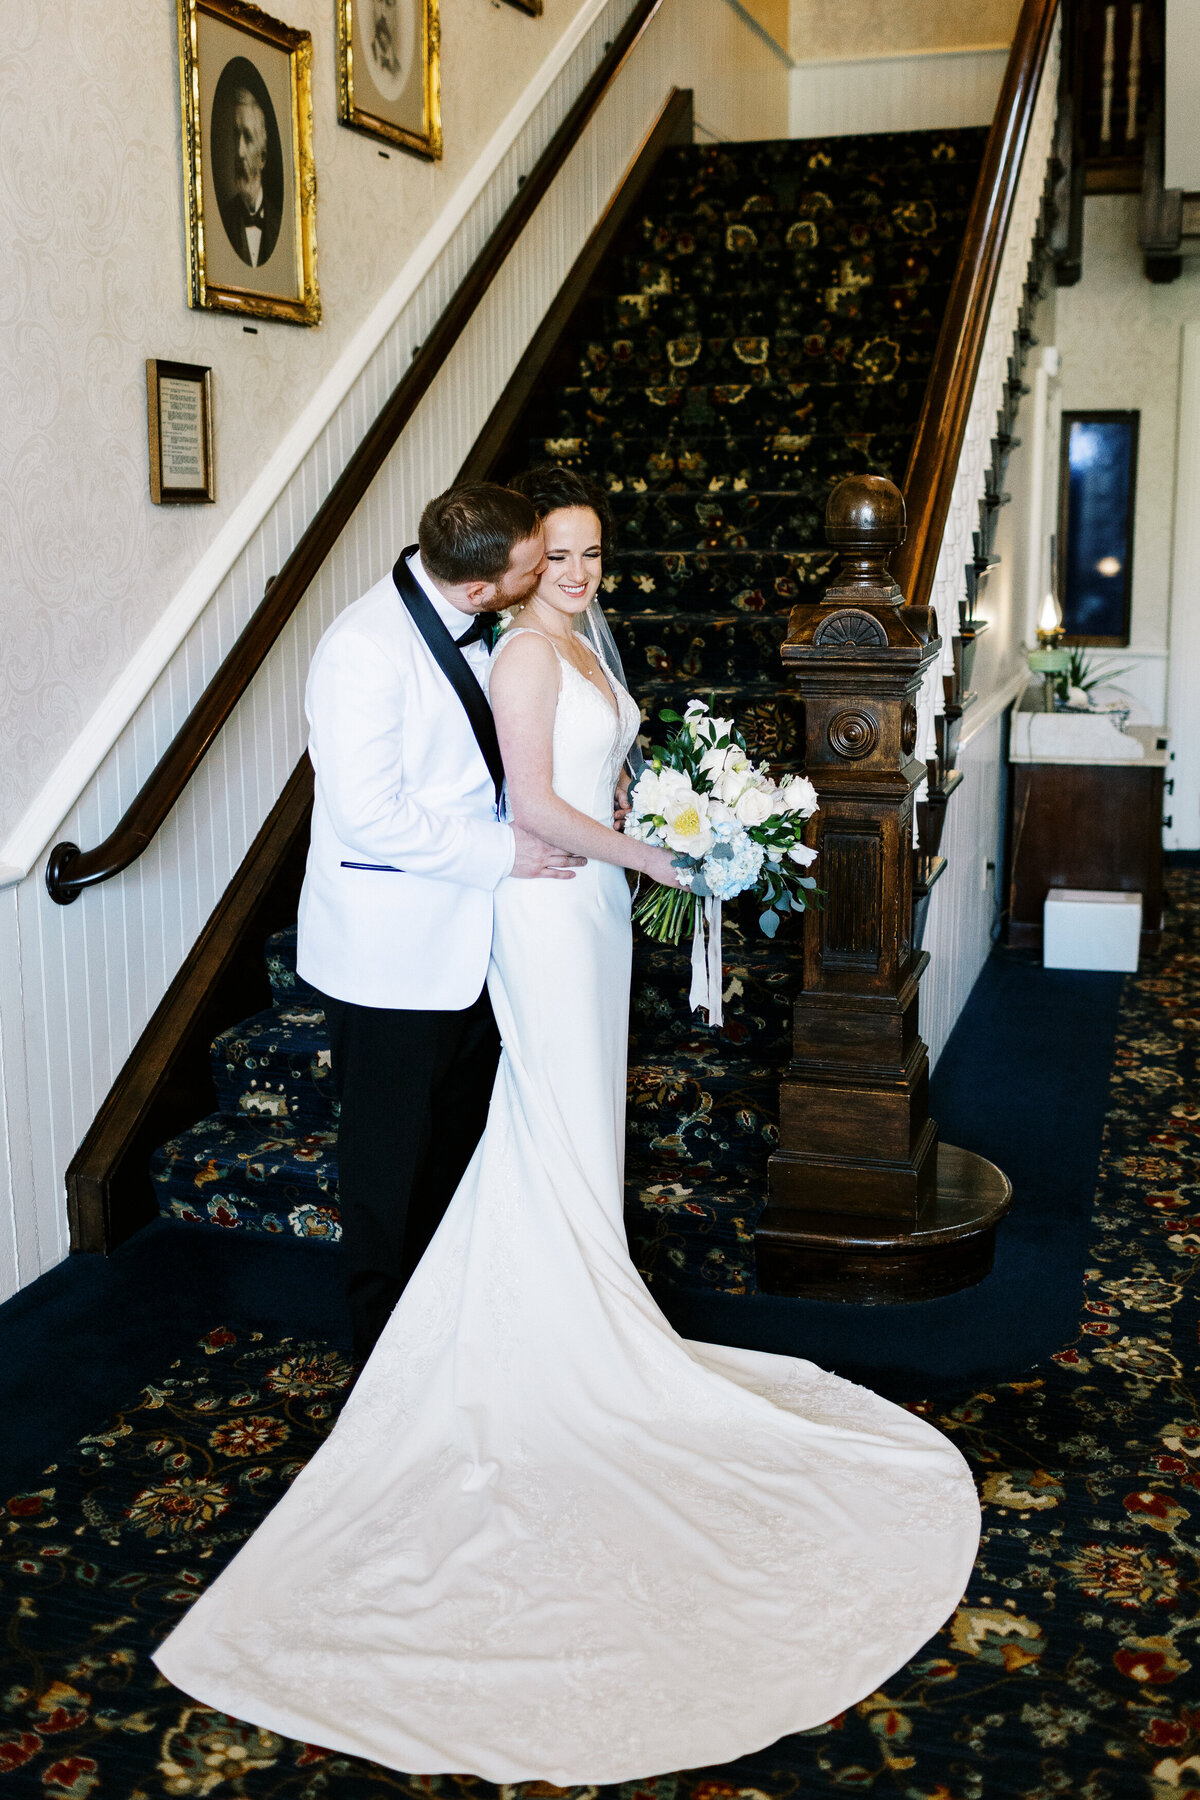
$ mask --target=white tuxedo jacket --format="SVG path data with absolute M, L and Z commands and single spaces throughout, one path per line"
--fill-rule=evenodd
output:
M 493 937 L 493 890 L 511 868 L 516 848 L 512 829 L 497 821 L 494 784 L 462 704 L 431 654 L 389 574 L 339 616 L 316 647 L 305 700 L 315 784 L 311 840 L 299 910 L 297 969 L 302 978 L 333 998 L 379 1008 L 458 1010 L 473 1004 L 484 984 Z

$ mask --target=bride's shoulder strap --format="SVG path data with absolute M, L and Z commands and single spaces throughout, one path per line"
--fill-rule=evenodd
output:
M 510 642 L 522 635 L 536 636 L 548 643 L 561 662 L 561 653 L 549 635 L 540 631 L 533 627 L 517 626 L 510 626 L 502 634 L 494 646 L 492 652 L 492 662 L 495 662 L 503 648 Z

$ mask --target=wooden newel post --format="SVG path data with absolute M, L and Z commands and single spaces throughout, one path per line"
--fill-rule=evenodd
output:
M 844 559 L 822 601 L 793 607 L 782 653 L 786 677 L 805 702 L 806 771 L 819 793 L 817 876 L 826 905 L 806 918 L 802 990 L 795 1005 L 793 1060 L 781 1083 L 780 1148 L 769 1164 L 769 1200 L 755 1236 L 759 1286 L 767 1292 L 864 1301 L 915 1300 L 955 1291 L 982 1278 L 991 1267 L 995 1226 L 1011 1200 L 1011 1185 L 994 1164 L 940 1142 L 928 1108 L 928 1051 L 918 1031 L 918 984 L 929 957 L 913 945 L 913 802 L 925 766 L 917 760 L 917 698 L 924 672 L 941 647 L 932 610 L 907 606 L 888 570 L 888 558 L 905 539 L 904 499 L 892 482 L 870 475 L 844 479 L 831 493 L 826 512 L 826 536 Z

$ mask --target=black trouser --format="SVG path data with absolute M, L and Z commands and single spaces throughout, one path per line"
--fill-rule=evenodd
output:
M 345 1282 L 356 1356 L 367 1357 L 434 1233 L 482 1135 L 499 1055 L 499 1038 L 486 988 L 471 1006 L 459 1012 L 372 1008 L 326 997 L 324 1002 L 331 1043 L 332 1078 L 341 1103 L 338 1137 L 339 1189 Z

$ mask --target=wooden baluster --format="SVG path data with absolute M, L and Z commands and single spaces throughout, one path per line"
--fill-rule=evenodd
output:
M 782 1082 L 780 1148 L 769 1164 L 769 1200 L 756 1234 L 758 1282 L 766 1292 L 863 1301 L 915 1300 L 955 1291 L 982 1278 L 991 1267 L 995 1226 L 1012 1198 L 1008 1179 L 985 1159 L 940 1143 L 928 1107 L 928 1055 L 918 1031 L 918 987 L 928 957 L 912 943 L 912 800 L 924 770 L 915 757 L 918 695 L 923 673 L 941 648 L 932 610 L 908 606 L 888 571 L 888 557 L 905 539 L 904 501 L 894 484 L 878 477 L 854 476 L 840 482 L 828 500 L 825 532 L 844 560 L 823 600 L 793 607 L 782 653 L 786 677 L 804 701 L 807 772 L 819 794 L 817 875 L 826 903 L 806 916 L 802 989 L 795 1007 L 793 1060 Z

